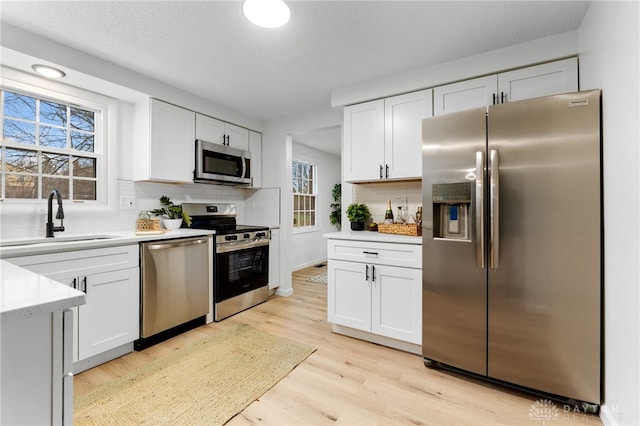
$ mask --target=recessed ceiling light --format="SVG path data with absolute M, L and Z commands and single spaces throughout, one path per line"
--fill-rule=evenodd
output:
M 289 21 L 291 14 L 290 10 L 286 3 L 282 0 L 245 0 L 242 7 L 243 13 L 248 20 L 256 25 L 266 28 L 277 28 L 283 26 Z
M 39 64 L 32 65 L 32 69 L 39 74 L 48 78 L 53 78 L 55 79 L 64 77 L 66 74 L 62 71 L 56 68 L 50 66 Z

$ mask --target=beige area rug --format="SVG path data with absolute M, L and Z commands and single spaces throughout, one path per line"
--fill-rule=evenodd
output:
M 150 363 L 124 376 L 103 385 L 83 395 L 74 397 L 74 425 L 222 425 L 272 387 L 315 351 L 313 347 L 242 324 L 224 329 L 189 346 L 177 350 L 168 356 Z

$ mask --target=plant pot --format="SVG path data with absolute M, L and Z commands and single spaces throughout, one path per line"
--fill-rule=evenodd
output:
M 364 227 L 365 223 L 363 222 L 350 222 L 351 228 L 351 230 L 356 231 L 360 231 L 364 230 L 365 226 Z
M 183 220 L 182 218 L 178 219 L 163 219 L 163 224 L 166 229 L 170 230 L 174 230 L 180 228 L 181 225 Z

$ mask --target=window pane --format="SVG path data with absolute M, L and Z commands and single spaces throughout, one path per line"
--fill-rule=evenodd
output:
M 66 105 L 61 104 L 53 102 L 41 101 L 40 104 L 40 123 L 52 124 L 62 126 L 66 126 L 67 120 L 67 109 Z
M 9 172 L 32 173 L 38 173 L 38 163 L 37 152 L 33 151 L 13 149 L 6 149 L 6 171 Z
M 36 117 L 35 113 L 36 109 L 36 100 L 35 98 L 10 92 L 5 92 L 4 101 L 4 115 L 8 117 L 12 117 L 35 121 Z
M 3 129 L 3 138 L 12 142 L 30 144 L 35 145 L 36 136 L 35 127 L 35 123 L 26 122 L 9 119 L 5 119 Z
M 75 179 L 73 181 L 74 191 L 73 200 L 97 200 L 96 181 L 81 180 Z
M 63 148 L 67 148 L 67 134 L 66 129 L 51 126 L 41 125 L 40 128 L 40 137 L 39 141 L 40 145 L 50 147 Z
M 59 191 L 63 199 L 69 199 L 69 179 L 64 178 L 50 177 L 42 177 L 42 195 L 43 199 L 47 199 L 51 191 L 55 189 Z
M 92 158 L 78 157 L 73 157 L 73 175 L 79 177 L 96 177 L 96 160 Z
M 298 213 L 294 213 L 293 218 L 293 225 L 294 227 L 298 227 L 299 226 L 298 221 Z
M 309 225 L 311 226 L 315 226 L 315 212 L 310 212 L 310 221 Z
M 38 183 L 37 176 L 31 175 L 23 175 L 7 174 L 5 177 L 5 196 L 8 198 L 33 199 L 37 198 L 38 188 Z
M 76 129 L 83 130 L 89 132 L 94 132 L 94 124 L 95 120 L 94 113 L 95 112 L 83 110 L 78 108 L 70 107 L 71 115 L 71 126 Z
M 42 173 L 50 175 L 69 175 L 69 155 L 64 155 L 42 152 Z
M 88 152 L 94 152 L 94 135 L 92 134 L 85 133 L 73 131 L 71 133 L 71 147 L 76 150 Z
M 315 197 L 310 197 L 310 208 L 311 210 L 315 210 L 316 206 L 315 208 Z

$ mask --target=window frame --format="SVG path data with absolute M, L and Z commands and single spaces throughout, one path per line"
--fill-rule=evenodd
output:
M 69 156 L 71 162 L 73 157 L 90 158 L 95 159 L 96 172 L 95 176 L 96 188 L 96 200 L 71 199 L 71 193 L 66 201 L 78 205 L 105 207 L 109 205 L 108 182 L 108 133 L 108 115 L 110 99 L 98 94 L 69 86 L 59 85 L 57 90 L 49 89 L 38 85 L 26 83 L 5 78 L 0 78 L 1 100 L 3 102 L 6 91 L 36 98 L 41 101 L 48 101 L 63 104 L 70 108 L 77 108 L 94 112 L 94 141 L 93 152 L 74 150 L 70 148 L 62 148 L 5 141 L 3 137 L 4 133 L 4 114 L 3 103 L 0 102 L 0 149 L 16 149 L 27 150 L 40 153 L 44 152 Z M 0 198 L 4 205 L 41 205 L 47 202 L 47 194 L 42 192 L 42 188 L 40 184 L 38 190 L 42 198 Z M 41 184 L 43 177 L 50 177 L 39 168 L 35 175 Z M 0 197 L 4 194 L 5 179 L 0 179 Z M 70 180 L 75 178 L 70 174 L 59 178 Z M 4 167 L 6 156 L 2 155 L 0 167 Z
M 320 230 L 318 208 L 319 204 L 318 183 L 318 163 L 314 161 L 305 160 L 301 158 L 293 158 L 291 165 L 292 174 L 291 178 L 292 194 L 292 234 L 298 234 L 312 232 L 316 232 Z M 301 211 L 296 208 L 295 203 L 295 199 L 296 195 L 314 197 L 314 206 L 313 210 L 301 210 L 304 211 L 308 211 L 313 212 L 315 221 L 314 225 L 300 226 L 296 226 L 294 222 L 297 212 Z M 293 166 L 297 163 L 305 164 L 312 166 L 313 174 L 311 178 L 313 183 L 310 193 L 295 192 L 293 181 L 297 177 L 293 172 Z

